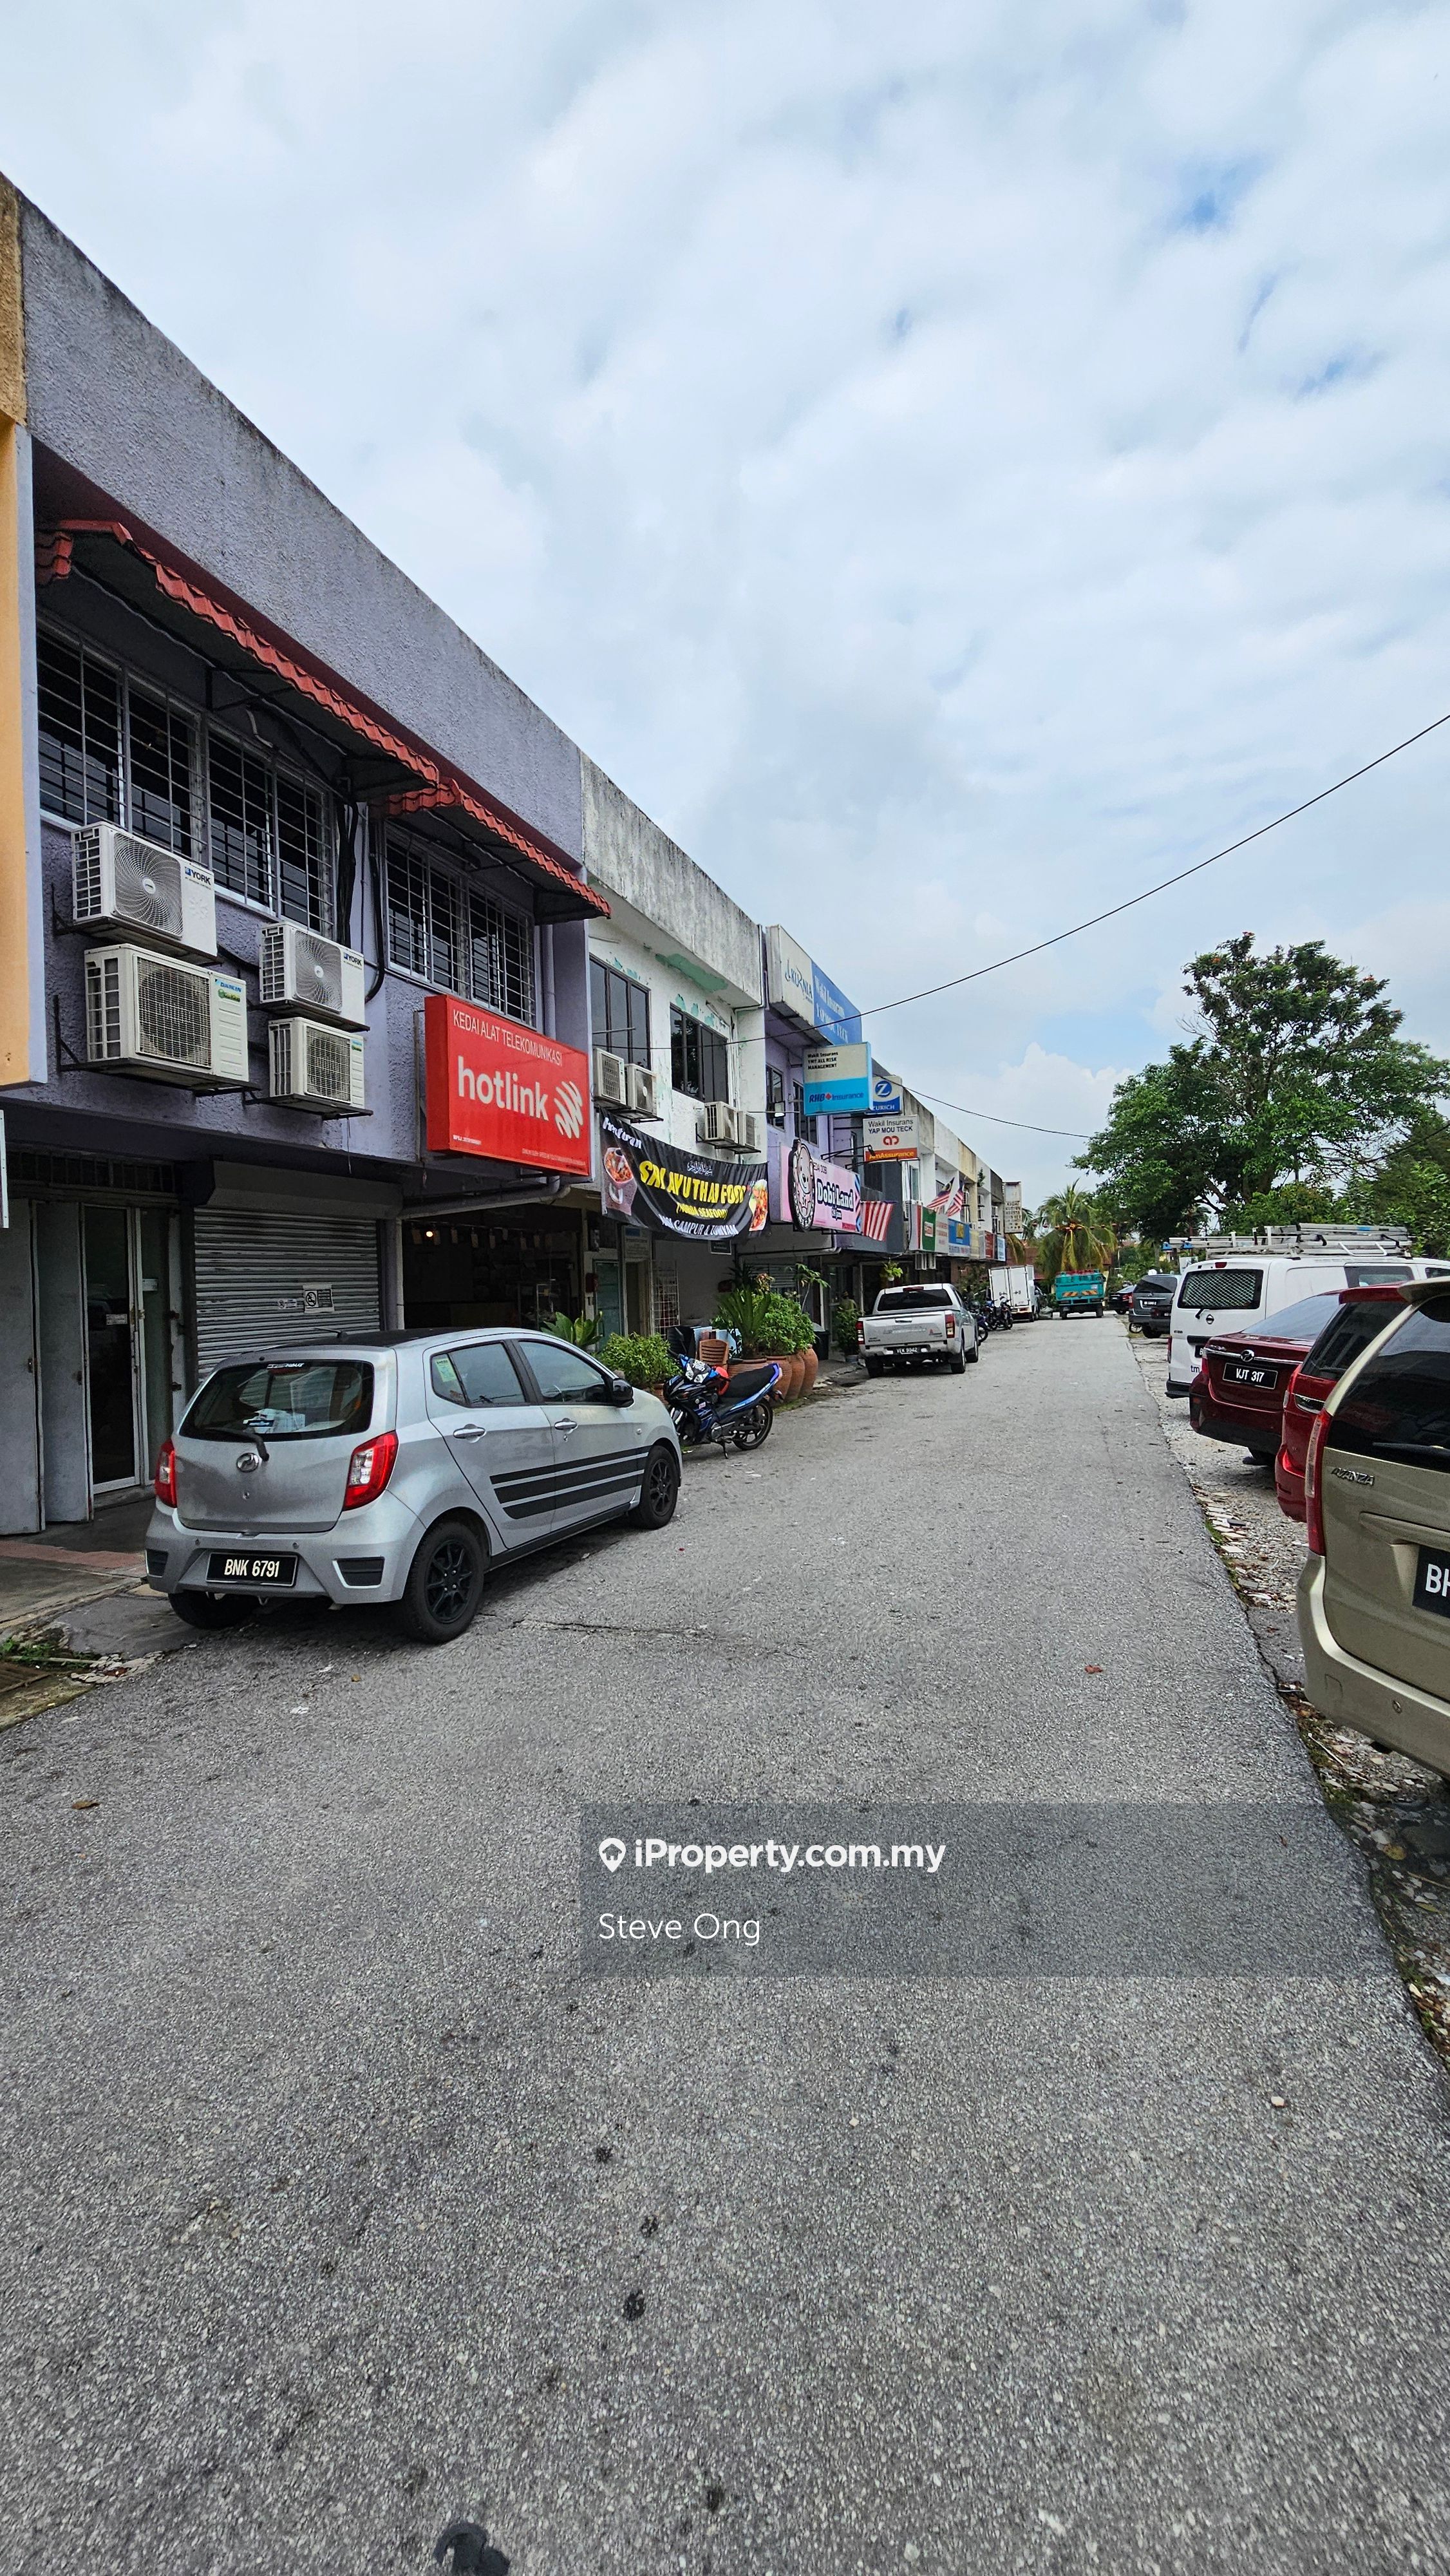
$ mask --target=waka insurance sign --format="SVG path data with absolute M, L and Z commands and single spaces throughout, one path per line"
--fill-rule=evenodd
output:
M 590 1070 L 587 1056 L 536 1031 L 450 996 L 435 994 L 425 1000 L 426 1120 L 428 1151 L 464 1153 L 586 1177 L 592 1169 L 588 1112 Z

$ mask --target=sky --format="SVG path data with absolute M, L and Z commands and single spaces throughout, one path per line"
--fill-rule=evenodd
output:
M 757 919 L 782 922 L 867 1009 L 1022 947 L 1204 856 L 1450 709 L 1450 11 L 1366 0 L 1038 0 L 912 0 L 708 0 L 288 0 L 56 0 L 9 17 L 0 103 L 0 166 Z M 985 1123 L 987 1114 L 1086 1133 L 1122 1077 L 1182 1034 L 1184 960 L 1240 929 L 1274 941 L 1317 937 L 1390 981 L 1410 1033 L 1450 1053 L 1449 726 L 1339 798 L 1174 892 L 1021 966 L 870 1022 L 875 1050 L 915 1088 L 972 1112 L 951 1122 L 1034 1202 L 1066 1178 L 1076 1142 Z

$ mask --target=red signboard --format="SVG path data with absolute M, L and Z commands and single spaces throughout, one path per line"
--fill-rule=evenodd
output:
M 532 1029 L 450 996 L 430 995 L 425 1002 L 426 1126 L 428 1151 L 464 1153 L 586 1177 L 591 1173 L 590 1072 L 588 1056 Z

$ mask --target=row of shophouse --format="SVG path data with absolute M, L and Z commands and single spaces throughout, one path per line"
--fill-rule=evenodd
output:
M 837 1298 L 870 1299 L 885 1266 L 941 1274 L 1001 1253 L 1021 1214 L 1007 1185 L 874 1052 L 856 1006 L 811 954 L 810 925 L 757 925 L 205 379 L 36 209 L 0 182 L 0 1409 L 5 1531 L 79 1520 L 140 1490 L 187 1389 L 217 1360 L 328 1333 L 595 1314 L 606 1331 L 709 1321 L 723 1284 L 765 1271 L 800 1289 L 824 1334 Z

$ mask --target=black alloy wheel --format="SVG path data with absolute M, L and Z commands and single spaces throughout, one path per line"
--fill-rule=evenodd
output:
M 464 1633 L 476 1615 L 486 1576 L 488 1555 L 481 1537 L 465 1520 L 447 1520 L 427 1533 L 416 1552 L 397 1611 L 398 1622 L 409 1636 L 423 1643 L 445 1643 Z
M 258 1609 L 258 1598 L 252 1594 L 197 1591 L 177 1591 L 169 1596 L 171 1608 L 182 1621 L 199 1630 L 217 1632 L 237 1627 L 253 1617 Z
M 773 1409 L 768 1401 L 761 1401 L 743 1416 L 733 1435 L 733 1445 L 741 1452 L 758 1449 L 769 1436 L 773 1425 Z
M 674 1516 L 680 1487 L 680 1465 L 673 1449 L 662 1443 L 651 1449 L 645 1462 L 639 1498 L 628 1515 L 631 1525 L 640 1529 L 657 1530 L 667 1525 Z

